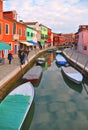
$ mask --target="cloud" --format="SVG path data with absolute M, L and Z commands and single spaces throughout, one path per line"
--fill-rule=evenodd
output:
M 16 10 L 18 15 L 18 20 L 21 19 L 24 21 L 28 21 L 32 22 L 37 21 L 42 24 L 43 24 L 48 27 L 52 29 L 52 31 L 58 33 L 58 32 L 67 33 L 74 33 L 78 30 L 78 26 L 81 24 L 88 24 L 88 16 L 87 11 L 88 13 L 88 6 L 87 8 L 88 2 L 87 0 L 81 1 L 83 0 L 26 0 L 26 2 L 23 0 L 19 0 L 11 1 L 13 0 L 9 0 L 4 2 L 4 10 Z

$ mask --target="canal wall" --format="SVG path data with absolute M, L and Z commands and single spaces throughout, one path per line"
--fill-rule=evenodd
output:
M 69 48 L 67 48 L 63 50 L 63 53 L 71 64 L 78 69 L 86 76 L 88 76 L 88 56 L 77 51 L 77 50 Z

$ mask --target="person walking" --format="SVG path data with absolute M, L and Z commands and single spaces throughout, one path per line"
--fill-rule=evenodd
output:
M 12 53 L 9 53 L 8 56 L 9 64 L 11 64 L 12 58 L 13 58 Z

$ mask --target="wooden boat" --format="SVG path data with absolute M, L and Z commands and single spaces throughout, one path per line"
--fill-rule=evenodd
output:
M 67 78 L 78 84 L 82 83 L 83 79 L 83 75 L 77 70 L 74 68 L 70 66 L 65 67 L 64 65 L 63 67 L 61 67 L 62 72 L 67 76 Z
M 39 66 L 34 66 L 28 71 L 24 74 L 22 78 L 24 81 L 37 82 L 38 82 L 42 74 L 43 69 L 42 68 L 42 67 L 38 65 Z
M 34 97 L 34 89 L 33 85 L 29 82 L 28 82 L 26 83 L 25 83 L 21 85 L 20 85 L 7 95 L 5 99 L 0 103 L 0 129 L 3 130 L 21 130 L 23 124 L 27 115 L 28 111 L 29 111 L 33 101 Z
M 66 65 L 67 64 L 67 60 L 65 59 L 66 58 L 61 55 L 61 54 L 57 54 L 56 57 L 56 63 L 59 65 Z
M 44 65 L 46 61 L 46 59 L 42 57 L 41 58 L 37 58 L 36 63 L 38 65 Z

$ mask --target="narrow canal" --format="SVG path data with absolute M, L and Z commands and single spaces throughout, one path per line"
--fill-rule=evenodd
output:
M 61 71 L 61 67 L 59 67 L 56 65 L 55 58 L 55 53 L 47 53 L 46 56 L 47 61 L 45 66 L 43 68 L 43 74 L 41 79 L 39 85 L 34 85 L 35 90 L 35 94 L 34 101 L 30 110 L 28 114 L 27 118 L 25 122 L 22 130 L 80 130 L 88 130 L 88 97 L 87 93 L 88 89 L 88 79 L 84 79 L 84 84 L 80 85 L 77 85 L 69 80 L 63 75 Z

